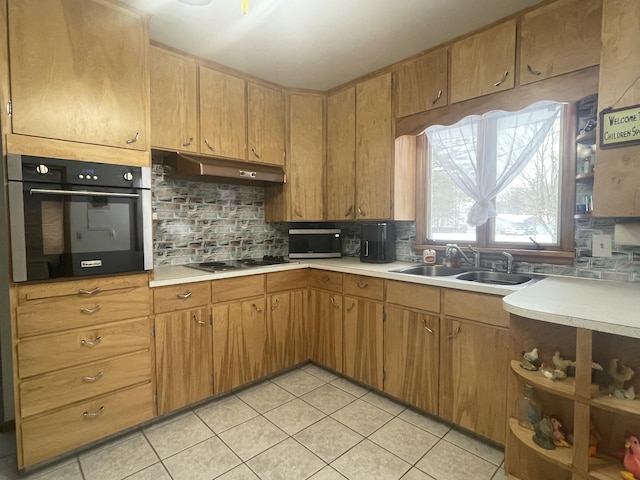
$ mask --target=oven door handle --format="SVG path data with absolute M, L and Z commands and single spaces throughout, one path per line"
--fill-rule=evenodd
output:
M 105 192 L 101 192 L 81 190 L 74 191 L 66 190 L 38 189 L 30 189 L 30 194 L 63 195 L 87 195 L 91 196 L 112 197 L 137 198 L 141 197 L 139 194 L 127 193 Z

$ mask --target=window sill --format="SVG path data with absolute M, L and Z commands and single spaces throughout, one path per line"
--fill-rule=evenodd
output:
M 575 258 L 575 251 L 545 250 L 539 250 L 520 248 L 506 247 L 500 248 L 489 247 L 485 248 L 476 248 L 482 254 L 482 258 L 493 259 L 504 258 L 501 253 L 505 251 L 514 256 L 516 262 L 545 263 L 563 265 L 572 265 Z M 440 252 L 444 252 L 447 247 L 443 245 L 421 244 L 414 244 L 411 248 L 416 251 L 421 251 L 428 248 Z M 462 245 L 458 245 L 463 249 L 467 246 Z

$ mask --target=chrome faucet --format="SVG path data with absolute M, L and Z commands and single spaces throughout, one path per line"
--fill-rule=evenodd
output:
M 445 259 L 448 259 L 452 266 L 456 263 L 454 260 L 456 253 L 459 253 L 465 261 L 469 263 L 473 263 L 467 256 L 460 248 L 457 244 L 446 244 L 445 255 Z
M 481 260 L 480 256 L 480 252 L 471 245 L 468 245 L 468 247 L 473 254 L 473 264 L 474 268 L 480 268 L 481 265 L 480 260 Z
M 514 258 L 510 253 L 506 252 L 503 251 L 502 254 L 503 255 L 507 258 L 507 264 L 506 273 L 512 273 L 513 267 Z

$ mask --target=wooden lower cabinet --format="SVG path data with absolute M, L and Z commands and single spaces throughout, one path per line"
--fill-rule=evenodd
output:
M 383 303 L 355 297 L 345 296 L 344 302 L 343 373 L 348 376 L 379 390 L 383 389 Z
M 268 374 L 293 366 L 304 361 L 308 358 L 306 344 L 306 319 L 307 289 L 299 289 L 291 291 L 271 294 L 267 296 L 267 341 L 269 361 L 267 367 Z
M 384 324 L 384 392 L 430 413 L 438 414 L 439 348 L 439 316 L 420 311 L 392 305 L 388 305 L 386 309 L 386 320 Z
M 448 317 L 444 317 L 440 338 L 440 393 L 439 412 L 440 416 L 480 435 L 501 444 L 505 443 L 507 368 L 509 357 L 509 333 L 508 329 Z
M 207 306 L 193 309 L 158 315 L 155 320 L 156 330 L 155 339 L 156 351 L 158 414 L 164 414 L 196 402 L 212 395 L 212 355 L 210 314 Z
M 216 393 L 221 393 L 256 380 L 266 375 L 268 370 L 267 339 L 267 332 L 264 296 L 231 303 L 213 305 L 213 355 L 214 389 Z
M 342 295 L 334 292 L 330 292 L 312 288 L 310 292 L 310 310 L 312 318 L 310 357 L 312 361 L 335 371 L 342 372 L 343 366 L 342 350 L 343 340 L 343 312 L 342 308 L 343 302 Z

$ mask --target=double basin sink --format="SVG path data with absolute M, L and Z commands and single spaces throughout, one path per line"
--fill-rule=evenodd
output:
M 488 284 L 501 285 L 508 285 L 512 286 L 525 284 L 534 280 L 533 276 L 524 274 L 500 272 L 476 269 L 454 268 L 441 266 L 427 265 L 418 265 L 390 270 L 390 272 L 408 274 L 429 277 L 450 277 L 459 280 Z

